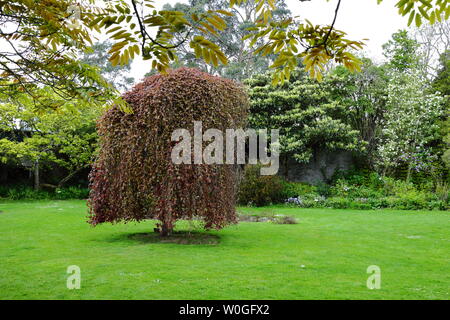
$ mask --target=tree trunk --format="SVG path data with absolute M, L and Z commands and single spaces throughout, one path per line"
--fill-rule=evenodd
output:
M 70 173 L 59 182 L 57 187 L 60 188 L 62 188 L 64 184 L 68 182 L 72 177 L 86 167 L 81 167 Z
M 172 234 L 173 230 L 173 227 L 169 222 L 163 221 L 160 230 L 160 236 L 165 237 L 166 237 Z
M 382 177 L 386 177 L 387 171 L 388 170 L 387 166 L 384 166 L 382 173 Z
M 36 160 L 34 166 L 34 188 L 35 190 L 39 190 L 40 188 L 40 184 L 39 167 L 39 162 L 40 161 Z

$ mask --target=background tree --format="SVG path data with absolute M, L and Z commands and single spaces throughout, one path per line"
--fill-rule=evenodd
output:
M 450 21 L 441 16 L 441 21 L 437 21 L 433 24 L 425 23 L 420 27 L 412 30 L 412 36 L 419 45 L 419 55 L 425 68 L 425 72 L 430 80 L 431 79 L 435 78 L 441 66 L 441 57 L 443 53 L 450 50 Z
M 440 60 L 441 66 L 438 72 L 437 76 L 434 80 L 432 84 L 432 89 L 440 93 L 444 100 L 444 112 L 445 120 L 441 122 L 442 146 L 443 152 L 442 159 L 448 168 L 450 169 L 450 105 L 450 51 L 445 51 L 441 56 Z
M 332 98 L 332 82 L 326 78 L 322 83 L 310 79 L 304 71 L 300 70 L 291 76 L 289 81 L 278 87 L 272 85 L 269 74 L 255 76 L 244 82 L 249 88 L 249 95 L 251 102 L 249 121 L 249 128 L 273 128 L 280 129 L 280 153 L 286 169 L 288 160 L 293 158 L 299 162 L 307 163 L 318 150 L 360 150 L 364 145 L 360 143 L 358 132 L 342 121 L 345 108 Z
M 231 12 L 218 9 L 198 15 L 194 13 L 190 17 L 194 23 L 189 22 L 188 18 L 182 11 L 153 10 L 152 0 L 136 1 L 113 0 L 109 3 L 109 15 L 97 18 L 92 22 L 92 26 L 98 23 L 100 28 L 105 28 L 116 42 L 111 49 L 111 60 L 113 64 L 125 64 L 137 54 L 142 53 L 143 58 L 152 60 L 152 68 L 164 72 L 177 57 L 176 49 L 187 42 L 197 58 L 202 58 L 210 65 L 228 64 L 227 58 L 213 38 L 226 29 L 225 17 L 235 15 Z M 301 21 L 292 17 L 279 21 L 273 20 L 273 13 L 276 8 L 276 0 L 255 0 L 257 22 L 255 26 L 247 29 L 250 33 L 243 37 L 243 41 L 250 40 L 249 47 L 258 46 L 253 53 L 265 55 L 274 54 L 278 57 L 271 66 L 274 71 L 274 84 L 289 78 L 290 73 L 299 63 L 303 63 L 311 76 L 320 79 L 325 65 L 331 60 L 344 65 L 352 71 L 359 70 L 360 61 L 350 52 L 362 48 L 363 42 L 346 39 L 346 33 L 334 28 L 342 0 L 338 0 L 333 21 L 327 26 L 314 25 L 307 20 Z M 398 0 L 397 5 L 400 14 L 410 16 L 409 24 L 414 20 L 417 26 L 422 25 L 422 20 L 434 21 L 444 14 L 446 19 L 450 13 L 449 1 L 441 0 L 420 1 L 412 0 Z M 230 0 L 230 8 L 245 3 L 248 0 Z M 203 34 L 191 37 L 195 30 L 200 30 Z M 152 33 L 147 29 L 152 29 L 157 32 Z
M 417 69 L 416 73 L 412 72 L 408 73 L 393 73 L 390 78 L 388 89 L 387 111 L 385 114 L 385 120 L 382 132 L 382 141 L 378 149 L 379 157 L 379 164 L 383 169 L 385 173 L 390 169 L 398 167 L 404 162 L 407 166 L 407 173 L 406 180 L 409 181 L 413 169 L 417 171 L 426 171 L 435 156 L 429 145 L 433 141 L 439 138 L 438 132 L 439 128 L 438 121 L 443 112 L 442 103 L 442 97 L 436 94 L 427 94 L 426 89 L 426 84 Z
M 110 83 L 117 89 L 121 91 L 125 91 L 131 87 L 135 80 L 133 77 L 128 76 L 131 68 L 129 64 L 113 66 L 108 59 L 109 55 L 108 52 L 112 44 L 107 40 L 102 42 L 98 42 L 91 46 L 88 51 L 84 53 L 81 59 L 82 62 L 87 64 L 98 68 L 101 75 Z
M 248 41 L 242 41 L 242 38 L 249 34 L 248 28 L 255 27 L 258 17 L 256 13 L 256 6 L 254 0 L 249 0 L 231 8 L 228 0 L 218 0 L 212 1 L 200 0 L 190 0 L 188 4 L 178 3 L 174 5 L 166 4 L 163 8 L 164 10 L 184 12 L 190 22 L 193 23 L 191 16 L 194 14 L 199 15 L 215 9 L 225 10 L 229 10 L 233 15 L 225 17 L 226 28 L 215 37 L 215 42 L 226 56 L 228 60 L 227 65 L 211 66 L 194 54 L 188 44 L 184 43 L 177 48 L 177 52 L 179 60 L 174 66 L 195 66 L 207 72 L 238 80 L 243 80 L 257 73 L 263 73 L 267 71 L 273 57 L 264 57 L 253 54 L 254 49 L 248 46 Z M 284 1 L 285 0 L 278 0 L 276 4 L 276 8 L 273 12 L 273 19 L 279 21 L 288 18 L 291 14 Z M 193 34 L 198 35 L 202 34 L 200 30 L 195 30 Z
M 325 66 L 328 62 L 333 61 L 346 67 L 352 71 L 359 71 L 361 62 L 350 51 L 361 49 L 364 43 L 360 41 L 353 41 L 346 38 L 346 33 L 334 28 L 341 2 L 338 0 L 333 20 L 331 24 L 327 26 L 313 25 L 309 20 L 301 21 L 290 19 L 277 23 L 270 20 L 270 10 L 263 9 L 263 15 L 254 29 L 254 34 L 247 36 L 252 39 L 251 45 L 255 44 L 257 40 L 269 35 L 267 41 L 254 52 L 265 55 L 274 52 L 278 55 L 271 67 L 275 70 L 273 80 L 275 84 L 289 78 L 290 72 L 294 70 L 300 61 L 305 65 L 305 69 L 310 73 L 311 77 L 315 77 L 320 80 Z M 448 1 L 442 0 L 431 1 L 399 0 L 396 5 L 401 15 L 409 15 L 408 25 L 415 21 L 416 26 L 420 26 L 423 18 L 433 23 L 437 20 L 441 20 L 441 14 L 445 14 L 447 20 L 450 14 L 450 6 Z M 242 1 L 236 0 L 237 4 Z M 383 0 L 378 0 L 379 4 Z
M 442 98 L 431 90 L 430 84 L 426 76 L 426 62 L 420 54 L 420 45 L 411 37 L 406 30 L 401 30 L 393 34 L 392 39 L 383 46 L 384 54 L 388 59 L 386 66 L 386 73 L 388 78 L 386 110 L 382 127 L 380 144 L 377 149 L 378 157 L 378 165 L 385 174 L 406 164 L 406 180 L 409 181 L 413 170 L 418 171 L 426 171 L 431 169 L 433 160 L 437 160 L 436 151 L 431 147 L 438 138 L 439 120 L 443 113 Z
M 420 58 L 418 51 L 419 43 L 410 37 L 407 30 L 400 30 L 393 34 L 391 39 L 387 43 L 383 45 L 383 55 L 387 58 L 389 67 L 393 70 L 399 72 L 405 72 L 413 70 L 416 71 L 419 66 Z
M 235 14 L 221 9 L 191 15 L 192 24 L 182 11 L 154 10 L 153 0 L 113 0 L 106 2 L 104 6 L 96 6 L 94 0 L 75 1 L 67 0 L 62 1 L 50 0 L 44 3 L 34 0 L 0 1 L 0 37 L 10 46 L 0 51 L 0 70 L 3 78 L 0 83 L 2 92 L 11 96 L 20 91 L 25 91 L 39 102 L 41 97 L 33 89 L 37 86 L 47 85 L 53 89 L 61 99 L 53 101 L 53 108 L 64 104 L 63 100 L 79 98 L 96 103 L 113 102 L 123 104 L 113 87 L 100 76 L 96 69 L 75 61 L 88 44 L 92 44 L 91 33 L 105 31 L 114 43 L 109 51 L 111 63 L 125 65 L 138 54 L 150 61 L 152 68 L 164 73 L 177 58 L 176 48 L 185 43 L 189 44 L 197 58 L 201 57 L 210 65 L 228 64 L 227 58 L 213 38 L 226 29 L 225 17 L 230 17 Z M 257 24 L 246 30 L 251 32 L 242 41 L 250 40 L 249 47 L 258 46 L 254 53 L 264 55 L 273 54 L 277 57 L 272 65 L 275 83 L 288 79 L 291 72 L 301 61 L 312 77 L 321 78 L 324 66 L 331 60 L 344 65 L 351 70 L 358 70 L 360 62 L 350 51 L 362 48 L 363 42 L 347 40 L 345 33 L 334 28 L 341 1 L 337 5 L 333 21 L 327 26 L 314 25 L 310 22 L 291 18 L 280 21 L 273 20 L 276 0 L 255 0 Z M 424 19 L 431 22 L 450 17 L 450 6 L 447 0 L 418 1 L 414 0 L 400 0 L 396 3 L 401 15 L 409 15 L 409 23 L 414 21 L 419 27 Z M 243 4 L 248 0 L 230 0 L 230 7 Z M 200 30 L 203 35 L 194 35 L 196 30 Z
M 40 171 L 44 168 L 56 165 L 65 169 L 66 175 L 61 178 L 55 187 L 61 187 L 77 173 L 83 169 L 88 168 L 91 163 L 97 144 L 97 135 L 95 129 L 95 122 L 101 112 L 101 108 L 95 105 L 80 107 L 74 107 L 69 104 L 59 107 L 57 112 L 47 108 L 39 114 L 35 112 L 32 97 L 22 94 L 19 102 L 14 99 L 14 103 L 0 103 L 0 131 L 7 137 L 0 139 L 0 158 L 3 163 L 12 162 L 19 166 L 24 164 L 33 169 L 35 177 L 35 188 L 39 189 L 41 184 Z M 51 88 L 46 90 L 51 92 Z
M 370 59 L 362 58 L 363 64 L 360 72 L 353 73 L 339 65 L 330 72 L 329 78 L 333 99 L 339 102 L 344 108 L 346 112 L 343 115 L 342 121 L 350 125 L 354 130 L 358 130 L 359 134 L 361 140 L 366 142 L 366 146 L 365 151 L 361 155 L 367 165 L 373 169 L 378 158 L 377 149 L 380 142 L 382 126 L 386 109 L 387 91 L 387 87 L 389 80 L 387 73 L 387 67 L 383 65 L 375 65 Z

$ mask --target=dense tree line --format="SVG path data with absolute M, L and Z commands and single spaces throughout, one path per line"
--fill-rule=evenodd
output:
M 281 86 L 271 86 L 269 75 L 257 75 L 246 81 L 252 102 L 250 124 L 256 127 L 281 127 L 283 157 L 294 158 L 299 162 L 308 162 L 315 151 L 324 150 L 332 151 L 336 149 L 354 151 L 355 155 L 363 160 L 365 166 L 384 175 L 394 174 L 404 169 L 405 173 L 404 177 L 408 182 L 415 171 L 435 175 L 437 179 L 446 179 L 448 170 L 447 150 L 448 136 L 448 79 L 448 56 L 442 55 L 442 66 L 434 81 L 430 81 L 424 67 L 419 44 L 404 31 L 398 31 L 384 47 L 384 51 L 387 61 L 380 65 L 376 65 L 369 59 L 364 59 L 361 72 L 353 73 L 339 66 L 331 70 L 321 82 L 308 78 L 302 68 L 291 77 L 290 81 Z
M 281 128 L 281 162 L 287 162 L 290 158 L 304 164 L 309 161 L 314 153 L 321 150 L 351 150 L 365 167 L 389 175 L 404 172 L 403 177 L 408 180 L 416 173 L 433 174 L 437 179 L 446 180 L 449 162 L 449 123 L 448 116 L 449 100 L 448 51 L 440 55 L 441 64 L 435 77 L 430 81 L 421 54 L 421 46 L 405 31 L 398 31 L 384 47 L 387 62 L 378 65 L 364 57 L 361 72 L 354 73 L 341 66 L 332 67 L 321 82 L 310 78 L 301 64 L 286 83 L 276 86 L 271 83 L 271 75 L 254 70 L 254 75 L 245 80 L 251 100 L 249 126 L 255 128 Z M 58 112 L 50 111 L 36 113 L 34 100 L 24 93 L 19 100 L 10 100 L 4 95 L 0 110 L 1 150 L 2 163 L 20 167 L 24 165 L 36 175 L 39 168 L 46 170 L 56 166 L 63 168 L 64 173 L 58 179 L 42 176 L 43 183 L 61 185 L 67 182 L 78 172 L 91 164 L 96 146 L 95 120 L 102 111 L 98 106 L 74 104 L 69 102 L 60 107 Z M 103 42 L 93 46 L 93 51 L 84 57 L 84 61 L 101 70 L 112 85 L 122 89 L 132 81 L 124 75 L 128 67 L 114 67 L 105 63 L 104 57 L 107 47 Z M 51 101 L 55 93 L 44 87 L 39 94 Z M 235 67 L 230 63 L 229 70 L 223 69 L 216 71 L 230 75 Z

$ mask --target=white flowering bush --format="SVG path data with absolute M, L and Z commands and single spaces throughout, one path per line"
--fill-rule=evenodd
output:
M 407 164 L 408 170 L 407 180 L 409 180 L 412 170 L 419 171 L 425 171 L 429 169 L 430 164 L 434 161 L 436 156 L 429 146 L 430 142 L 438 138 L 438 132 L 439 128 L 437 120 L 443 113 L 443 98 L 437 93 L 427 93 L 427 86 L 425 81 L 417 70 L 412 70 L 404 73 L 394 72 L 391 73 L 391 80 L 388 86 L 388 99 L 384 122 L 382 128 L 382 140 L 378 148 L 378 160 L 377 165 L 385 172 L 390 169 L 393 169 L 403 164 Z

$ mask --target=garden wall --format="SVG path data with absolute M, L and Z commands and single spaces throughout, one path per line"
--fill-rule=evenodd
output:
M 351 152 L 345 151 L 339 151 L 331 152 L 322 150 L 316 152 L 308 164 L 302 164 L 297 162 L 293 159 L 288 159 L 287 164 L 280 163 L 280 168 L 279 173 L 284 176 L 288 180 L 294 182 L 303 182 L 311 184 L 316 184 L 319 182 L 328 182 L 337 170 L 348 170 L 354 165 L 354 160 Z

